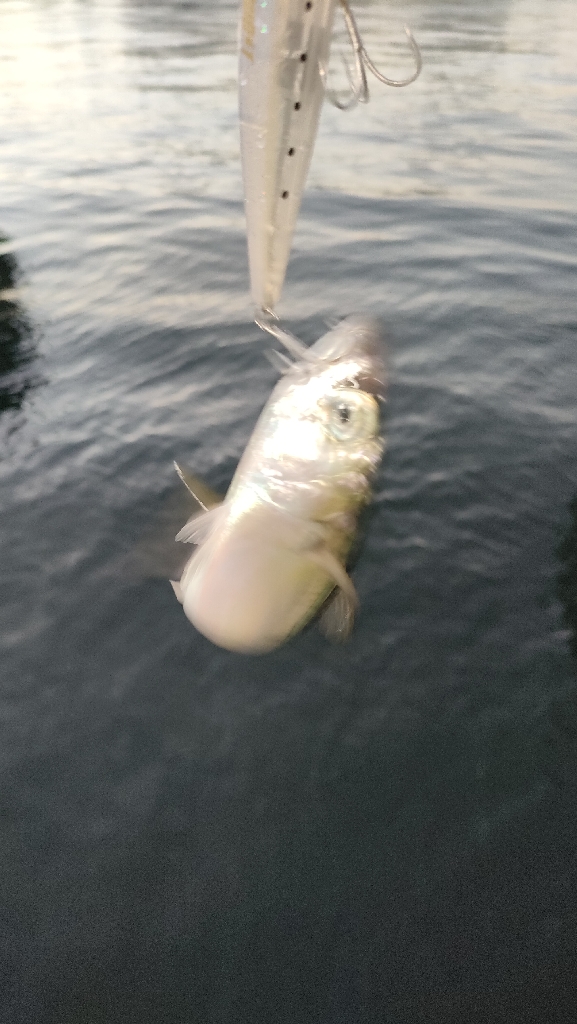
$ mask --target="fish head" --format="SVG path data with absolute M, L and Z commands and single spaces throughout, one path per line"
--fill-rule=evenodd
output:
M 245 468 L 275 502 L 299 515 L 315 518 L 323 517 L 325 506 L 355 505 L 367 499 L 369 480 L 378 466 L 383 450 L 383 442 L 380 436 L 380 401 L 385 394 L 384 335 L 380 322 L 368 317 L 354 316 L 346 319 L 316 342 L 279 382 L 261 417 L 254 444 L 250 443 L 239 475 L 245 479 Z
M 307 357 L 295 367 L 295 381 L 291 388 L 294 421 L 315 424 L 317 443 L 311 447 L 311 456 L 323 462 L 347 461 L 347 457 L 377 438 L 380 426 L 380 412 L 379 401 L 385 398 L 384 339 L 382 327 L 377 320 L 363 316 L 351 316 L 341 322 L 307 350 Z
M 367 458 L 369 462 L 378 461 L 382 452 L 382 443 L 379 437 L 380 423 L 380 403 L 385 397 L 384 337 L 380 322 L 368 317 L 352 316 L 343 321 L 308 350 L 317 364 L 319 397 L 317 403 L 325 440 L 324 449 L 335 467 Z
M 346 318 L 320 339 L 308 350 L 311 356 L 319 363 L 319 367 L 334 388 L 352 388 L 384 400 L 386 391 L 386 375 L 384 359 L 385 347 L 384 331 L 379 321 L 371 317 L 355 315 Z

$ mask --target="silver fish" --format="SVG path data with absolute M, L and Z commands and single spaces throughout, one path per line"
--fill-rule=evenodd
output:
M 380 461 L 385 443 L 379 435 L 379 399 L 384 396 L 383 336 L 378 322 L 366 317 L 349 317 L 307 349 L 293 338 L 291 347 L 300 354 L 296 363 L 289 363 L 262 412 L 223 501 L 206 489 L 202 493 L 180 473 L 204 510 L 190 519 L 175 539 L 197 545 L 178 582 L 170 581 L 191 623 L 215 644 L 232 651 L 258 653 L 273 650 L 301 629 L 334 593 L 325 607 L 321 624 L 328 636 L 343 640 L 351 630 L 357 602 L 356 592 L 344 566 L 356 533 L 358 514 L 370 497 L 370 483 Z

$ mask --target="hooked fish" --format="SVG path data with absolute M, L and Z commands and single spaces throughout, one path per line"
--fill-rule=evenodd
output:
M 243 0 L 239 33 L 239 103 L 240 133 L 252 299 L 257 309 L 273 310 L 281 294 L 295 226 L 316 137 L 321 106 L 324 98 L 334 16 L 338 0 Z M 367 69 L 385 84 L 400 87 L 413 82 L 420 72 L 421 62 L 419 49 L 409 30 L 405 28 L 416 63 L 415 73 L 405 80 L 390 79 L 380 73 L 369 59 L 347 0 L 340 0 L 353 51 L 354 67 L 350 73 L 351 95 L 347 103 L 328 92 L 331 101 L 342 109 L 368 100 Z
M 191 623 L 212 642 L 233 652 L 258 653 L 273 650 L 302 628 L 327 601 L 321 624 L 328 636 L 343 640 L 350 633 L 357 604 L 356 590 L 344 566 L 355 536 L 359 513 L 370 497 L 370 484 L 385 446 L 379 432 L 379 399 L 384 397 L 383 337 L 378 321 L 350 316 L 309 348 L 281 330 L 276 334 L 298 358 L 294 363 L 284 357 L 284 372 L 260 416 L 223 501 L 178 470 L 203 509 L 182 527 L 175 540 L 198 545 L 185 567 L 179 582 L 170 581 Z

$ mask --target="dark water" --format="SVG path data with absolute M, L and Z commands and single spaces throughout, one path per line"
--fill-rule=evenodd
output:
M 0 830 L 2 1022 L 6 1024 L 182 1024 L 325 1024 L 574 1021 L 577 882 L 577 601 L 576 20 L 573 0 L 377 2 L 356 5 L 370 54 L 390 73 L 407 71 L 401 24 L 410 22 L 422 46 L 426 69 L 410 90 L 374 89 L 370 106 L 348 114 L 325 110 L 282 309 L 301 336 L 312 341 L 328 317 L 358 310 L 380 315 L 393 333 L 387 451 L 366 543 L 354 574 L 363 605 L 352 641 L 344 649 L 329 646 L 313 627 L 270 656 L 249 659 L 219 651 L 192 630 L 165 580 L 139 577 L 127 556 L 173 507 L 175 456 L 219 488 L 226 485 L 275 377 L 263 355 L 267 342 L 250 322 L 235 105 L 235 4 L 0 0 L 0 231 L 1 657 Z

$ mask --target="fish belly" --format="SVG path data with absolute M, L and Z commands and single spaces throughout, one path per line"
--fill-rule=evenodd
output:
M 276 648 L 300 628 L 314 613 L 333 585 L 326 573 L 302 554 L 267 542 L 262 536 L 245 539 L 232 535 L 224 540 L 210 538 L 194 557 L 182 578 L 185 582 L 183 607 L 188 618 L 199 631 L 214 643 L 228 650 L 246 653 L 261 653 Z
M 324 92 L 324 81 L 329 55 L 335 0 L 243 0 L 239 44 L 239 100 L 241 149 L 252 299 L 258 307 L 273 309 L 282 291 L 293 234 L 314 145 Z

